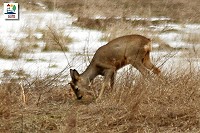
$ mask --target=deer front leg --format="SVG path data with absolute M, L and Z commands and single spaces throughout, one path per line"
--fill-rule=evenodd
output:
M 104 77 L 104 81 L 101 89 L 99 95 L 97 99 L 101 99 L 102 96 L 106 87 L 106 90 L 108 88 L 112 88 L 114 83 L 114 70 L 112 69 L 107 69 L 109 70 L 105 70 L 104 74 L 105 72 Z

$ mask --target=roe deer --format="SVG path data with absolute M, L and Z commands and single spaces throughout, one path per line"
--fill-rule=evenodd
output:
M 98 75 L 100 75 L 104 76 L 104 82 L 99 95 L 98 98 L 102 98 L 101 97 L 104 91 L 105 87 L 113 87 L 114 81 L 115 72 L 119 69 L 128 64 L 130 64 L 137 69 L 138 69 L 143 76 L 147 76 L 150 72 L 146 69 L 153 70 L 154 74 L 159 74 L 160 72 L 159 68 L 153 65 L 150 59 L 150 52 L 152 49 L 151 44 L 151 40 L 143 36 L 139 35 L 126 35 L 128 36 L 123 36 L 115 39 L 109 42 L 105 45 L 99 48 L 94 55 L 94 56 L 91 62 L 84 72 L 80 74 L 74 69 L 70 69 L 70 73 L 72 80 L 69 84 L 70 84 L 78 100 L 82 98 L 84 94 L 84 90 L 86 90 L 89 86 L 90 82 Z

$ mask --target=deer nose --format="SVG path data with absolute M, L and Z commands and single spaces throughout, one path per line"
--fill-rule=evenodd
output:
M 82 96 L 77 97 L 78 100 L 81 100 L 82 98 Z

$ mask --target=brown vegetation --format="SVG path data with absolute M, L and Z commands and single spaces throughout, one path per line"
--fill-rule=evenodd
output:
M 31 9 L 38 10 L 39 5 L 36 3 L 40 2 L 44 3 L 48 8 L 50 10 L 58 9 L 61 10 L 68 12 L 78 17 L 80 16 L 85 17 L 90 17 L 96 15 L 100 15 L 108 17 L 119 16 L 124 17 L 137 15 L 138 16 L 151 17 L 160 16 L 164 16 L 169 17 L 173 19 L 178 20 L 181 22 L 199 22 L 200 20 L 200 16 L 199 5 L 199 1 L 197 0 L 192 1 L 188 0 L 167 0 L 163 1 L 157 0 L 117 0 L 119 1 L 113 0 L 102 0 L 98 1 L 94 0 L 64 0 L 66 1 L 60 0 L 31 0 L 31 2 L 26 0 L 18 0 L 19 4 L 27 8 Z
M 1 45 L 0 43 L 0 58 L 7 59 L 16 59 L 20 58 L 22 49 L 21 47 L 17 47 L 12 50 L 8 49 L 7 46 Z
M 15 82 L 6 83 L 6 82 L 0 84 L 0 132 L 78 132 L 92 133 L 97 132 L 111 132 L 109 133 L 123 132 L 196 132 L 200 130 L 199 113 L 200 106 L 199 105 L 200 98 L 199 81 L 199 73 L 187 69 L 185 70 L 178 70 L 170 72 L 165 72 L 164 80 L 154 77 L 147 80 L 142 80 L 132 72 L 132 73 L 125 72 L 118 78 L 113 91 L 107 91 L 102 99 L 96 103 L 92 100 L 88 100 L 76 101 L 68 86 L 61 86 L 57 80 L 52 80 L 53 77 L 49 77 L 42 79 L 38 78 L 32 83 L 23 80 L 22 84 Z M 98 81 L 93 87 L 97 89 L 102 83 Z
M 42 39 L 45 43 L 45 45 L 43 49 L 41 50 L 44 51 L 67 51 L 69 50 L 67 45 L 72 42 L 72 38 L 68 37 L 70 36 L 66 36 L 62 35 L 65 34 L 60 31 L 61 32 L 59 32 L 50 28 L 48 30 L 44 30 L 42 31 L 43 37 Z
M 39 0 L 47 5 L 49 9 L 58 9 L 69 12 L 72 14 L 77 16 L 88 17 L 99 15 L 105 16 L 108 17 L 119 16 L 124 17 L 137 15 L 138 16 L 152 17 L 159 16 L 164 16 L 169 17 L 173 19 L 178 20 L 182 22 L 192 21 L 193 22 L 199 22 L 199 15 L 200 13 L 198 9 L 199 1 L 197 0 L 192 1 L 188 0 L 168 0 L 164 1 L 154 0 L 118 0 L 119 1 L 113 0 L 102 0 L 98 1 L 94 0 L 64 0 L 66 1 L 60 0 L 55 1 L 53 0 Z M 26 3 L 28 2 L 24 0 L 20 0 L 21 3 L 30 5 L 31 3 Z M 37 0 L 32 0 L 32 7 L 33 6 L 35 5 L 33 3 L 37 3 L 39 1 Z
M 164 78 L 160 79 L 153 76 L 149 79 L 143 80 L 133 72 L 125 72 L 118 77 L 112 91 L 108 90 L 100 101 L 96 102 L 89 97 L 80 101 L 76 100 L 68 85 L 63 85 L 61 81 L 57 80 L 57 76 L 48 76 L 44 78 L 36 77 L 31 79 L 23 70 L 18 71 L 7 70 L 3 72 L 4 76 L 1 81 L 0 86 L 0 132 L 40 132 L 93 133 L 97 132 L 101 133 L 105 132 L 116 133 L 120 132 L 124 133 L 141 132 L 172 132 L 176 133 L 181 132 L 199 132 L 200 128 L 200 103 L 199 105 L 200 97 L 200 73 L 194 69 L 191 65 L 184 67 L 187 69 L 172 69 L 172 71 L 163 71 Z M 78 17 L 83 16 L 85 19 L 83 25 L 93 26 L 90 28 L 95 28 L 101 26 L 106 30 L 108 34 L 112 33 L 112 36 L 105 36 L 104 39 L 109 40 L 125 34 L 141 34 L 136 30 L 127 30 L 135 24 L 128 21 L 124 21 L 122 17 L 128 17 L 134 15 L 147 17 L 158 16 L 166 16 L 171 18 L 180 22 L 199 22 L 200 11 L 198 6 L 200 1 L 178 0 L 167 0 L 163 2 L 156 0 L 123 0 L 119 1 L 113 0 L 103 0 L 99 1 L 91 0 L 68 0 L 64 1 L 58 0 L 54 3 L 55 0 L 41 0 L 48 6 L 50 10 L 57 9 L 69 12 Z M 53 45 L 62 49 L 67 39 L 64 37 L 59 37 L 60 33 L 48 31 L 44 30 L 43 39 Z M 8 59 L 19 58 L 21 53 L 21 48 L 11 51 L 0 45 L 0 57 Z M 183 40 L 189 43 L 195 44 L 199 42 L 198 34 L 186 34 Z M 39 0 L 32 0 L 32 3 L 26 0 L 19 0 L 20 7 L 34 7 L 34 1 L 36 4 Z M 94 91 L 94 95 L 98 92 L 102 84 L 102 80 L 95 81 L 90 91 Z M 102 20 L 86 20 L 96 15 L 101 15 L 112 19 Z M 196 57 L 198 52 L 198 48 L 194 47 L 192 57 Z M 122 16 L 121 20 L 113 22 L 112 18 L 116 16 Z M 161 43 L 165 43 L 157 37 L 152 40 Z M 142 34 L 149 36 L 149 32 L 144 31 Z M 66 74 L 62 78 L 66 84 Z M 32 40 L 36 41 L 28 35 L 28 39 Z M 17 78 L 12 76 L 14 72 L 17 76 Z M 143 25 L 149 24 L 145 21 Z M 192 63 L 191 59 L 187 60 Z M 57 67 L 52 65 L 51 67 Z

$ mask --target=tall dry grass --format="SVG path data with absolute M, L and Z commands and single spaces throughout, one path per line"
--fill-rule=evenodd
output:
M 111 93 L 104 97 L 104 99 L 98 103 L 89 105 L 79 109 L 77 113 L 77 124 L 78 132 L 108 132 L 112 133 L 121 132 L 195 132 L 199 130 L 199 102 L 200 98 L 199 81 L 199 73 L 180 71 L 182 72 L 171 72 L 166 74 L 164 79 L 154 77 L 145 81 L 142 79 L 138 80 L 135 84 L 130 85 L 130 81 L 125 79 L 125 82 L 119 82 L 115 89 L 119 90 Z M 132 77 L 122 77 L 126 79 L 130 79 Z
M 164 0 L 166 1 L 152 0 L 148 1 L 144 0 L 117 0 L 119 1 L 113 0 L 102 0 L 98 1 L 94 0 L 64 0 L 66 1 L 60 0 L 33 0 L 29 1 L 23 0 L 18 0 L 17 2 L 23 7 L 29 9 L 37 10 L 41 10 L 38 3 L 43 3 L 48 8 L 45 10 L 60 10 L 68 12 L 76 16 L 89 17 L 99 15 L 108 17 L 119 16 L 135 16 L 133 15 L 148 17 L 162 16 L 166 16 L 179 21 L 182 22 L 199 22 L 199 15 L 200 13 L 198 9 L 199 9 L 199 1 L 197 0 L 192 1 L 188 0 Z M 1 3 L 3 4 L 3 2 L 0 2 Z
M 71 13 L 72 14 L 77 16 L 88 17 L 99 15 L 108 17 L 119 16 L 123 17 L 126 16 L 134 16 L 134 15 L 147 17 L 158 16 L 166 16 L 176 20 L 179 20 L 181 22 L 185 22 L 189 21 L 194 22 L 199 22 L 199 11 L 198 9 L 199 1 L 179 0 L 169 0 L 163 1 L 153 0 L 149 1 L 143 0 L 117 0 L 119 1 L 111 0 L 102 0 L 98 1 L 94 0 L 75 0 L 77 1 L 69 0 L 63 1 L 59 0 L 55 1 L 53 0 L 49 1 L 45 0 L 42 0 L 42 2 L 46 3 L 51 9 L 54 8 L 63 10 Z
M 43 37 L 42 39 L 45 43 L 45 45 L 43 49 L 41 50 L 44 51 L 61 51 L 65 52 L 69 51 L 69 49 L 67 45 L 71 43 L 74 40 L 70 37 L 69 36 L 65 36 L 63 31 L 59 31 L 59 32 L 54 29 L 52 28 L 54 27 L 48 27 L 48 29 L 46 30 L 41 31 L 43 32 Z
M 20 47 L 16 47 L 13 49 L 12 50 L 10 49 L 6 46 L 0 44 L 0 58 L 7 59 L 17 59 L 21 57 L 21 55 L 22 47 L 18 46 Z
M 154 77 L 143 79 L 132 73 L 125 72 L 116 81 L 115 86 L 113 91 L 107 90 L 103 98 L 99 102 L 89 101 L 77 101 L 71 92 L 69 86 L 63 85 L 60 80 L 56 80 L 56 76 L 43 78 L 37 77 L 31 81 L 27 78 L 11 80 L 0 83 L 0 132 L 78 132 L 97 133 L 108 132 L 113 133 L 124 132 L 122 133 L 131 132 L 198 132 L 200 129 L 200 119 L 199 108 L 200 94 L 199 85 L 200 87 L 199 77 L 200 73 L 190 66 L 187 66 L 188 69 L 172 69 L 172 71 L 163 72 L 164 78 Z M 84 9 L 84 15 L 88 16 L 96 14 L 112 16 L 115 15 L 132 15 L 137 14 L 147 16 L 162 15 L 183 20 L 189 16 L 189 21 L 198 21 L 198 9 L 194 14 L 198 1 L 187 1 L 189 0 L 179 1 L 169 0 L 164 3 L 159 1 L 135 1 L 131 4 L 129 0 L 116 2 L 116 1 L 77 1 L 60 1 L 58 0 L 55 6 L 78 16 L 82 15 Z M 110 29 L 112 33 L 117 32 L 113 35 L 119 35 L 120 30 L 116 30 L 120 25 L 114 25 Z M 101 88 L 102 81 L 98 81 L 92 88 L 95 89 Z M 125 24 L 123 31 L 125 31 L 131 27 L 129 24 Z M 43 0 L 47 3 L 52 4 L 52 1 Z M 51 39 L 56 42 L 55 38 L 51 36 Z M 22 0 L 20 2 L 26 2 L 28 1 Z M 122 4 L 119 8 L 118 4 Z M 38 2 L 36 0 L 32 2 Z
M 194 71 L 193 67 L 189 66 L 185 69 L 181 69 L 163 72 L 164 76 L 163 78 L 157 77 L 152 75 L 150 78 L 144 79 L 135 74 L 133 71 L 125 71 L 117 79 L 113 90 L 106 90 L 101 100 L 97 102 L 90 100 L 77 101 L 71 92 L 69 86 L 67 85 L 62 86 L 55 77 L 37 78 L 34 80 L 28 82 L 24 78 L 20 85 L 18 82 L 0 83 L 0 132 L 75 132 L 79 133 L 81 132 L 94 133 L 107 132 L 111 133 L 126 132 L 175 132 L 198 132 L 200 129 L 200 117 L 199 110 L 200 92 L 199 88 L 200 84 L 199 72 Z M 102 81 L 97 80 L 93 89 L 97 90 L 101 85 Z

